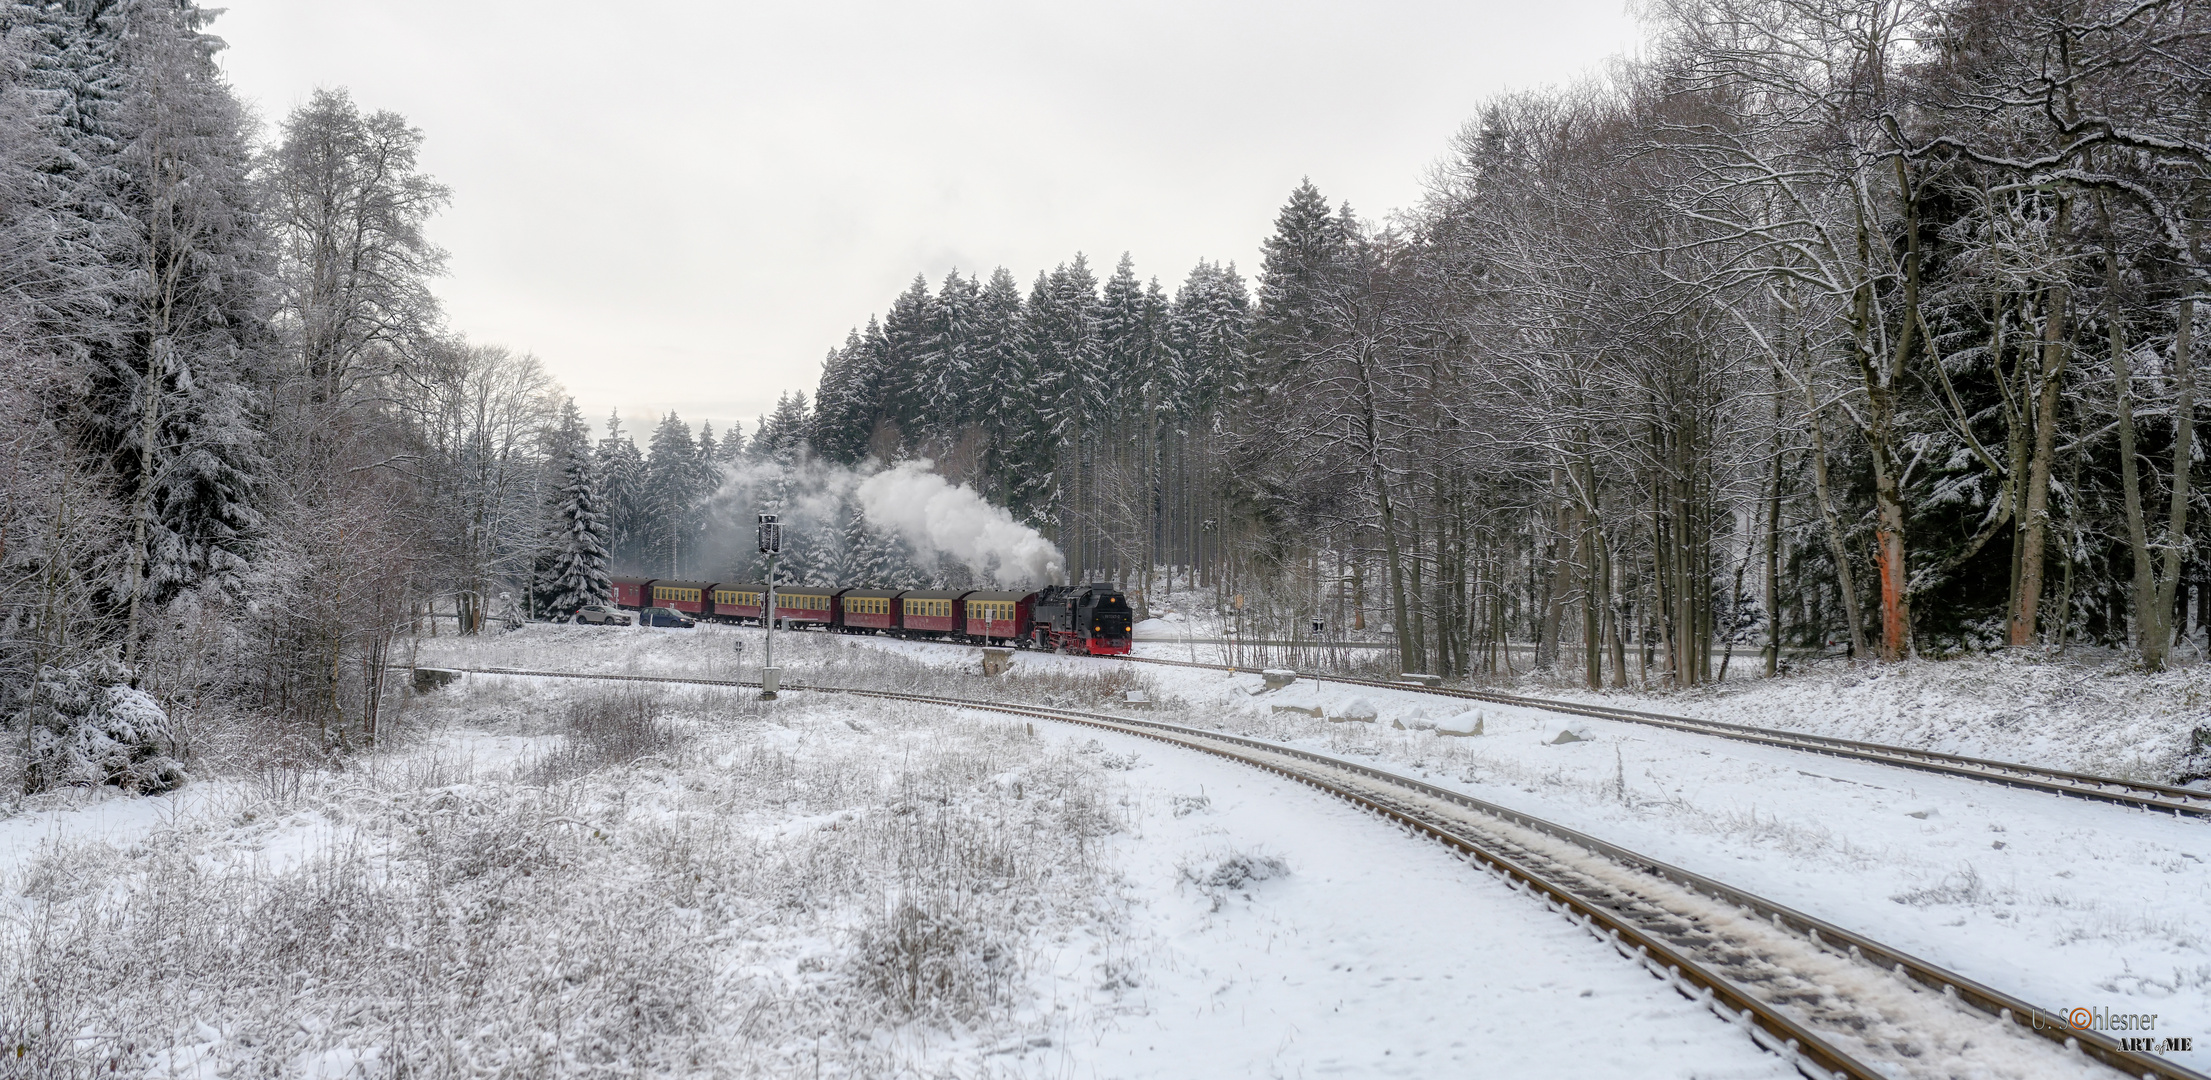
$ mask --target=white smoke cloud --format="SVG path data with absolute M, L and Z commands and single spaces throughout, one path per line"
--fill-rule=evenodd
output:
M 1036 587 L 1060 582 L 1065 574 L 1065 558 L 1057 547 L 1032 528 L 1017 522 L 1005 508 L 990 503 L 966 484 L 953 484 L 934 472 L 931 461 L 907 461 L 862 479 L 854 492 L 870 524 L 896 535 L 924 555 L 946 555 L 964 564 L 979 577 L 1010 587 Z
M 870 462 L 856 469 L 812 459 L 785 462 L 746 459 L 724 467 L 721 486 L 706 508 L 706 527 L 685 568 L 698 574 L 725 580 L 753 580 L 764 572 L 753 546 L 755 516 L 762 512 L 778 512 L 784 525 L 784 554 L 778 577 L 809 584 L 906 586 L 922 584 L 1042 586 L 1063 580 L 1064 558 L 1053 544 L 966 485 L 955 485 L 935 473 L 930 461 L 908 461 L 886 470 Z M 886 569 L 879 550 L 854 548 L 853 515 L 863 516 L 869 531 L 899 548 Z M 667 573 L 664 565 L 643 566 L 645 573 Z

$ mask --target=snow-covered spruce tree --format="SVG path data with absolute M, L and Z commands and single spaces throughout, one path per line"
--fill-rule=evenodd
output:
M 31 793 L 65 787 L 111 785 L 133 793 L 156 794 L 179 788 L 188 777 L 173 757 L 174 743 L 166 713 L 150 694 L 130 686 L 131 670 L 111 653 L 68 668 L 42 667 L 30 687 L 21 692 L 10 726 L 24 725 L 29 733 L 25 786 Z
M 896 589 L 917 588 L 924 584 L 925 576 L 915 564 L 905 546 L 894 537 L 874 527 L 859 506 L 848 502 L 844 509 L 845 517 L 841 550 L 841 581 Z
M 955 268 L 942 283 L 933 304 L 925 349 L 932 359 L 932 366 L 924 372 L 920 388 L 923 401 L 922 414 L 926 420 L 921 434 L 944 442 L 954 438 L 972 418 L 971 403 L 962 396 L 966 387 L 972 383 L 976 361 L 976 326 L 981 304 L 980 281 L 971 277 L 962 277 Z
M 732 422 L 731 426 L 717 445 L 713 457 L 713 462 L 718 466 L 726 466 L 743 458 L 746 447 L 746 440 L 740 423 Z
M 1098 307 L 1100 346 L 1097 370 L 1083 388 L 1086 411 L 1119 422 L 1128 419 L 1119 414 L 1119 407 L 1127 401 L 1127 388 L 1140 377 L 1150 360 L 1151 344 L 1143 287 L 1135 275 L 1131 256 L 1124 252 L 1113 275 L 1106 281 Z
M 1332 211 L 1328 201 L 1309 179 L 1302 180 L 1278 215 L 1275 234 L 1265 241 L 1259 298 L 1259 316 L 1253 332 L 1254 350 L 1277 362 L 1296 362 L 1326 343 L 1329 325 L 1337 316 L 1331 297 L 1342 288 L 1348 269 L 1348 241 L 1344 220 Z
M 583 418 L 572 397 L 562 402 L 560 417 L 541 437 L 535 482 L 540 493 L 538 530 L 531 562 L 530 614 L 540 618 L 552 610 L 550 605 L 554 588 L 553 562 L 567 544 L 567 524 L 563 514 L 568 500 L 568 466 L 578 453 L 588 458 L 592 451 L 589 425 Z
M 704 431 L 696 446 L 696 454 L 691 463 L 691 494 L 693 525 L 691 544 L 695 556 L 700 545 L 700 538 L 706 527 L 706 505 L 722 485 L 725 473 L 721 460 L 720 446 L 712 439 L 711 425 L 705 425 Z M 694 572 L 704 572 L 694 558 Z
M 579 449 L 570 455 L 565 471 L 562 506 L 559 514 L 564 544 L 552 559 L 546 610 L 553 618 L 568 617 L 583 607 L 606 603 L 612 594 L 604 517 L 600 512 L 589 453 Z
M 883 338 L 879 324 L 871 317 L 866 334 L 853 330 L 842 347 L 831 351 L 826 360 L 811 416 L 808 441 L 817 456 L 838 464 L 855 464 L 867 454 L 868 439 L 876 423 L 883 359 Z M 769 458 L 777 433 L 768 418 L 763 418 L 753 435 L 749 453 L 753 458 Z
M 1027 369 L 1022 346 L 1022 295 L 1017 281 L 1005 267 L 995 268 L 979 299 L 975 333 L 975 357 L 968 380 L 958 391 L 985 438 L 982 487 L 995 501 L 1007 502 L 1007 464 L 1011 459 L 1009 436 L 1018 419 L 1005 410 L 1012 404 L 1010 387 Z
M 652 438 L 642 508 L 643 531 L 646 541 L 644 567 L 670 577 L 684 577 L 687 558 L 698 528 L 698 504 L 702 501 L 699 450 L 688 426 L 671 410 L 657 427 Z
M 774 411 L 760 422 L 746 453 L 755 460 L 769 460 L 790 464 L 811 456 L 809 442 L 810 418 L 806 396 L 802 393 L 782 394 Z
M 633 440 L 624 435 L 618 412 L 609 417 L 608 436 L 599 442 L 594 471 L 607 525 L 606 538 L 612 566 L 621 572 L 635 572 L 646 568 L 643 539 L 644 527 L 642 509 L 647 471 L 644 459 Z
M 884 460 L 894 459 L 920 438 L 929 422 L 926 407 L 930 376 L 938 362 L 931 325 L 936 321 L 935 300 L 924 277 L 917 274 L 906 291 L 896 298 L 884 318 L 882 330 L 887 353 L 877 391 L 876 413 L 879 423 L 871 434 L 869 451 Z M 896 432 L 883 431 L 883 424 L 895 425 Z
M 86 440 L 106 463 L 130 520 L 120 541 L 110 605 L 123 621 L 123 662 L 132 662 L 151 608 L 210 577 L 242 572 L 257 524 L 261 439 L 253 386 L 268 343 L 263 334 L 268 263 L 254 206 L 247 118 L 212 58 L 222 43 L 203 31 L 210 14 L 185 1 L 124 0 L 91 15 L 71 56 L 90 66 L 83 74 L 109 96 L 79 120 L 97 137 L 100 213 L 120 226 L 103 233 L 109 265 L 123 283 L 111 320 L 86 332 L 88 391 L 83 400 Z

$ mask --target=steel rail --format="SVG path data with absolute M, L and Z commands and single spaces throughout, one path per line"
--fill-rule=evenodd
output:
M 1868 762 L 2188 817 L 2211 818 L 2211 793 L 2151 782 L 2130 780 L 1837 737 L 1512 694 L 1306 672 L 1298 672 L 1300 678 L 1474 700 L 1664 728 L 1738 741 Z M 1117 658 L 1143 663 L 1257 674 L 1266 669 L 1147 657 L 1126 656 Z
M 1628 870 L 1647 874 L 1725 904 L 1825 951 L 1890 972 L 1898 978 L 2142 1080 L 2211 1080 L 2203 1074 L 2149 1054 L 2127 1049 L 2112 1037 L 2068 1023 L 2063 1016 L 1812 915 L 1581 832 L 1458 792 L 1360 762 L 1262 740 L 1168 722 L 1019 703 L 983 701 L 912 692 L 787 683 L 784 688 L 1009 714 L 1110 729 L 1235 760 L 1315 788 L 1439 842 L 1500 877 L 1511 887 L 1541 894 L 1548 910 L 1558 911 L 1685 995 L 1745 1028 L 1756 1044 L 1785 1058 L 1806 1075 L 1822 1079 L 1885 1080 L 1886 1076 L 1831 1044 L 1800 1022 L 1598 903 L 1589 901 L 1441 819 L 1251 755 L 1255 752 L 1300 760 L 1393 786 L 1575 845 Z M 477 674 L 738 687 L 759 686 L 758 681 L 565 672 L 501 668 L 459 668 Z

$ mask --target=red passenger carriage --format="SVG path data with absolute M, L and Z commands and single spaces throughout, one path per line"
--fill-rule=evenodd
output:
M 655 579 L 650 584 L 650 594 L 653 606 L 669 608 L 694 617 L 706 616 L 712 601 L 709 594 L 715 587 L 714 582 L 667 579 Z
M 964 617 L 962 631 L 967 638 L 995 642 L 1011 642 L 1025 639 L 1029 636 L 1035 592 L 976 591 L 967 594 L 961 604 Z
M 895 630 L 897 626 L 897 591 L 857 588 L 845 590 L 838 598 L 838 626 L 847 632 L 882 632 Z
M 650 605 L 648 601 L 649 591 L 655 579 L 636 577 L 616 577 L 611 579 L 613 590 L 613 603 L 619 607 L 639 609 Z
M 763 609 L 766 586 L 764 582 L 718 583 L 711 592 L 712 606 L 711 614 L 716 619 L 729 622 L 764 622 Z
M 778 586 L 775 591 L 776 616 L 785 626 L 798 627 L 831 625 L 835 612 L 835 599 L 841 589 L 807 586 Z
M 959 602 L 970 590 L 916 590 L 901 593 L 898 597 L 900 628 L 908 636 L 949 636 L 959 631 L 961 622 Z

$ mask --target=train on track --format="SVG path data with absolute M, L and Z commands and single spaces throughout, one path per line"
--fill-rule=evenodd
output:
M 999 645 L 1092 655 L 1127 655 L 1132 647 L 1133 613 L 1124 593 L 1110 583 L 1088 583 L 1026 591 L 954 590 L 901 590 L 864 587 L 776 586 L 774 617 L 782 627 Z M 672 609 L 693 618 L 736 624 L 765 624 L 768 586 L 763 582 L 727 582 L 619 577 L 612 579 L 615 606 L 641 612 L 656 607 Z

